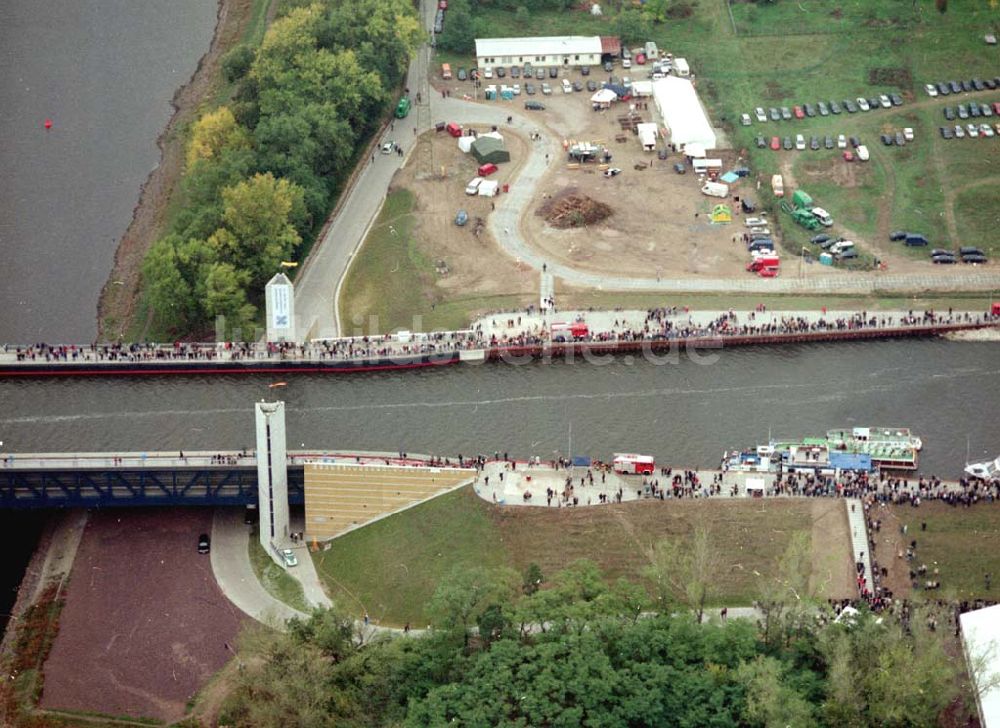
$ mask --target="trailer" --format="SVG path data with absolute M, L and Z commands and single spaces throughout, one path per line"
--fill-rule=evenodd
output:
M 651 475 L 655 469 L 655 460 L 654 456 L 622 453 L 616 453 L 613 457 L 612 467 L 616 473 L 625 474 L 634 474 Z

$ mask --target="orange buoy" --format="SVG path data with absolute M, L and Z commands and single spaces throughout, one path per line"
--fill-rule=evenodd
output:
M 52 120 L 47 118 L 44 122 L 44 126 L 46 130 L 50 130 L 52 128 L 53 124 Z

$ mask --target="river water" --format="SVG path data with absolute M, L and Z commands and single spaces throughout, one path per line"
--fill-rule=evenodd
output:
M 286 401 L 289 448 L 389 450 L 455 455 L 505 451 L 521 457 L 573 453 L 605 458 L 614 451 L 646 452 L 675 467 L 713 467 L 725 450 L 767 441 L 769 431 L 776 437 L 814 436 L 836 427 L 863 425 L 908 426 L 923 438 L 922 472 L 957 478 L 966 459 L 967 436 L 975 459 L 1000 454 L 1000 344 L 919 340 L 742 348 L 712 352 L 714 363 L 697 362 L 682 354 L 676 363 L 660 366 L 613 357 L 603 366 L 579 362 L 461 365 L 430 370 L 341 375 L 286 375 L 283 389 L 268 389 L 273 379 L 262 376 L 171 377 L 122 379 L 0 380 L 0 438 L 9 452 L 242 448 L 253 446 L 252 402 L 276 394 Z
M 0 288 L 0 342 L 92 341 L 96 334 L 96 309 L 99 293 L 111 269 L 116 246 L 129 222 L 142 185 L 160 157 L 155 141 L 173 112 L 169 103 L 175 91 L 188 80 L 211 42 L 217 9 L 216 0 L 45 0 L 5 0 L 0 7 L 0 145 L 0 249 L 4 278 Z M 54 122 L 50 132 L 43 127 L 47 117 Z

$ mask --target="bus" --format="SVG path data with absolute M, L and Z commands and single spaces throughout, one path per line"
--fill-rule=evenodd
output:
M 411 108 L 411 101 L 407 96 L 400 99 L 395 110 L 395 117 L 401 119 L 407 116 Z

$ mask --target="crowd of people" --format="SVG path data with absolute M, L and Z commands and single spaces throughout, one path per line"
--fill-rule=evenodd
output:
M 530 305 L 523 313 L 506 313 L 499 321 L 494 317 L 489 328 L 480 323 L 470 330 L 426 333 L 389 334 L 316 340 L 305 343 L 259 342 L 91 344 L 87 346 L 38 343 L 26 346 L 3 346 L 4 354 L 14 353 L 16 362 L 118 362 L 295 360 L 299 361 L 374 360 L 430 355 L 452 356 L 458 351 L 470 349 L 493 349 L 502 354 L 505 349 L 544 346 L 552 341 L 551 331 L 534 317 L 539 309 Z M 604 331 L 593 327 L 583 336 L 576 336 L 574 343 L 583 345 L 623 342 L 694 340 L 718 341 L 727 337 L 766 336 L 788 336 L 797 334 L 955 325 L 981 325 L 995 322 L 996 316 L 963 312 L 910 311 L 902 315 L 878 314 L 864 311 L 828 318 L 824 308 L 818 318 L 792 314 L 775 317 L 767 314 L 766 306 L 760 305 L 753 311 L 737 313 L 731 310 L 719 314 L 707 322 L 696 322 L 689 309 L 676 307 L 648 309 L 641 323 L 624 315 Z M 584 322 L 586 315 L 581 313 L 577 319 Z

